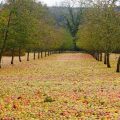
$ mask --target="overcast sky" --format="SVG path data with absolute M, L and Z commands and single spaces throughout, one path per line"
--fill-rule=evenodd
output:
M 38 0 L 41 1 L 49 6 L 61 5 L 59 4 L 64 0 Z
M 61 5 L 59 4 L 64 0 L 38 0 L 36 1 L 41 1 L 43 3 L 48 5 L 49 6 Z M 0 0 L 0 2 L 2 1 L 6 1 L 4 0 Z

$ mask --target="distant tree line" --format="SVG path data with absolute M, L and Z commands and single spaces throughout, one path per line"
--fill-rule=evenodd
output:
M 57 6 L 53 7 L 49 7 L 49 9 L 51 13 L 55 19 L 58 26 L 62 26 L 63 27 L 67 30 L 68 30 L 72 38 L 73 44 L 73 50 L 75 51 L 79 51 L 80 49 L 78 48 L 76 44 L 77 40 L 77 35 L 79 28 L 79 27 L 82 23 L 83 17 L 83 12 L 85 9 L 82 2 L 80 1 L 75 0 L 71 0 L 69 1 L 65 0 L 62 4 L 63 4 L 63 6 L 55 7 Z M 75 4 L 79 4 L 80 5 L 76 7 Z

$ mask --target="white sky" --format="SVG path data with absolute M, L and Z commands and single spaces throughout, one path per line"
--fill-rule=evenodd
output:
M 59 4 L 64 0 L 37 0 L 40 1 L 48 5 L 49 6 L 61 5 Z
M 65 0 L 38 0 L 36 1 L 41 1 L 43 3 L 48 5 L 46 6 L 58 6 L 62 4 L 62 2 L 65 2 Z M 120 0 L 117 1 L 119 1 L 118 4 L 119 6 L 120 4 Z M 0 0 L 0 2 L 4 1 L 6 0 Z M 68 0 L 68 1 L 69 1 L 70 0 Z
M 51 6 L 60 5 L 61 2 L 65 0 L 38 0 L 36 1 L 41 1 L 43 3 L 48 5 L 46 6 Z M 6 1 L 4 0 L 0 0 L 0 2 L 2 1 Z

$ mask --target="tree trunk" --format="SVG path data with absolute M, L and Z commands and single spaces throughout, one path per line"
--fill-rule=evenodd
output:
M 41 58 L 43 58 L 43 52 L 41 50 Z
M 22 62 L 21 57 L 21 48 L 19 48 L 19 62 Z
M 102 61 L 102 53 L 100 53 L 100 61 Z
M 48 56 L 50 56 L 50 51 L 48 51 Z
M 101 54 L 97 53 L 97 60 L 100 61 L 100 55 Z
M 29 52 L 28 50 L 27 57 L 27 61 L 29 61 Z
M 13 66 L 14 62 L 14 47 L 12 50 L 12 56 L 11 63 Z
M 4 48 L 5 49 L 8 36 L 8 29 L 10 25 L 11 18 L 12 14 L 12 10 L 11 10 L 8 18 L 7 27 L 4 34 L 4 38 L 2 47 L 0 53 L 0 69 L 2 66 L 2 57 L 4 52 Z
M 107 53 L 107 67 L 110 68 L 111 68 L 110 61 L 110 55 L 111 54 Z
M 117 68 L 116 72 L 120 72 L 120 56 L 119 56 L 117 64 Z
M 96 53 L 94 55 L 96 60 L 97 60 Z
M 40 52 L 38 52 L 38 59 L 40 59 Z
M 36 58 L 36 52 L 34 50 L 34 61 Z
M 98 55 L 99 54 L 95 53 L 95 59 L 98 60 Z
M 104 64 L 107 64 L 107 56 L 105 52 L 104 55 Z
M 45 58 L 47 55 L 45 50 L 45 52 Z

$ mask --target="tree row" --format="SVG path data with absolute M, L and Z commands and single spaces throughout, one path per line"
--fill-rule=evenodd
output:
M 39 53 L 43 51 L 53 51 L 71 49 L 72 47 L 72 39 L 69 33 L 64 28 L 60 28 L 60 27 L 56 25 L 55 21 L 52 17 L 52 16 L 49 12 L 47 6 L 43 5 L 39 2 L 39 3 L 34 0 L 8 0 L 6 3 L 2 4 L 1 3 L 0 14 L 0 62 L 0 68 L 2 59 L 3 56 L 8 54 L 12 57 L 12 61 L 11 64 L 13 64 L 14 57 L 16 54 L 19 56 L 19 60 L 21 63 L 21 55 L 24 55 L 27 51 L 28 57 L 28 61 L 29 59 L 29 53 L 34 51 L 34 55 L 37 51 Z
M 79 47 L 89 52 L 94 56 L 96 60 L 101 61 L 102 61 L 103 57 L 103 52 L 104 54 L 104 64 L 106 64 L 109 69 L 111 67 L 110 60 L 110 54 L 113 53 L 120 53 L 120 11 L 116 8 L 118 8 L 118 4 L 119 0 L 100 0 L 90 3 L 90 4 L 84 12 L 84 21 L 82 25 L 80 25 L 78 35 L 78 42 L 77 42 Z M 120 72 L 120 57 L 118 58 L 117 67 L 117 72 Z

